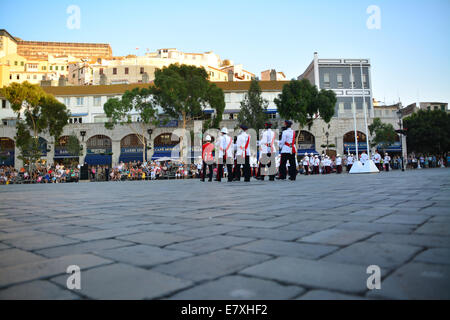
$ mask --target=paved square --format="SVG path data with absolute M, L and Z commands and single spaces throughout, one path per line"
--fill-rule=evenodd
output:
M 397 171 L 372 175 L 355 175 L 299 176 L 296 182 L 285 181 L 201 183 L 197 180 L 0 186 L 0 299 L 297 299 L 448 299 L 450 290 L 450 169 L 424 169 L 404 172 Z M 370 264 L 381 267 L 381 290 L 368 290 L 366 269 Z M 69 275 L 65 272 L 70 264 L 81 267 L 81 290 L 70 290 L 65 286 Z

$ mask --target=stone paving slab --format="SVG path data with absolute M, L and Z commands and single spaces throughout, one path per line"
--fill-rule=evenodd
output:
M 0 268 L 28 263 L 44 260 L 44 258 L 33 253 L 15 248 L 10 248 L 12 249 L 7 249 L 0 251 Z
M 170 299 L 181 300 L 210 300 L 214 299 L 223 300 L 278 300 L 291 299 L 306 291 L 302 288 L 297 286 L 283 286 L 275 282 L 271 281 L 239 276 L 223 277 L 217 280 L 208 282 L 180 292 L 170 297 Z
M 103 250 L 98 251 L 97 255 L 104 257 L 111 260 L 123 262 L 137 266 L 148 267 L 177 260 L 191 256 L 192 254 L 186 252 L 164 249 L 158 247 L 146 245 L 135 245 L 131 246 L 121 247 Z
M 67 267 L 72 265 L 76 265 L 83 269 L 92 267 L 111 263 L 111 261 L 92 255 L 85 254 L 81 255 L 74 255 L 62 257 L 60 258 L 50 259 L 29 263 L 6 267 L 0 269 L 0 288 L 6 286 L 32 280 L 36 280 L 50 277 L 66 273 Z
M 450 249 L 446 248 L 432 248 L 422 252 L 414 258 L 414 261 L 437 264 L 450 265 Z
M 153 270 L 174 276 L 180 278 L 197 281 L 212 279 L 225 275 L 234 273 L 244 268 L 261 262 L 270 259 L 270 257 L 262 254 L 250 253 L 233 250 L 221 250 L 206 254 L 192 257 L 167 264 L 158 266 L 152 269 Z
M 133 245 L 133 243 L 131 242 L 114 239 L 104 239 L 100 240 L 96 240 L 68 245 L 60 246 L 36 251 L 37 254 L 47 257 L 52 258 L 60 257 L 70 255 L 86 253 L 95 253 L 100 250 L 128 246 Z
M 354 230 L 330 229 L 311 234 L 301 238 L 297 241 L 305 242 L 326 244 L 343 246 L 344 245 L 348 245 L 355 242 L 369 237 L 375 233 L 371 232 Z
M 147 270 L 124 264 L 115 264 L 91 269 L 82 273 L 81 289 L 76 292 L 92 299 L 114 300 L 123 299 L 132 300 L 141 299 L 151 299 L 163 297 L 171 292 L 180 290 L 191 285 L 190 281 L 179 279 L 156 272 Z M 68 277 L 61 276 L 51 279 L 54 282 L 64 286 Z
M 414 262 L 404 265 L 382 281 L 380 290 L 374 290 L 368 293 L 367 296 L 373 298 L 398 299 L 450 299 L 450 269 L 447 265 L 443 266 L 439 265 L 419 263 Z
M 196 239 L 175 244 L 167 246 L 166 248 L 169 249 L 184 251 L 193 253 L 197 254 L 209 252 L 230 247 L 240 244 L 249 242 L 255 239 L 250 238 L 239 237 L 227 236 L 220 236 L 215 236 Z
M 345 294 L 337 292 L 322 290 L 310 290 L 305 294 L 296 299 L 301 300 L 366 300 L 367 298 L 360 297 L 360 296 Z
M 274 256 L 287 256 L 311 259 L 317 259 L 322 256 L 326 255 L 338 249 L 338 247 L 334 246 L 329 246 L 323 245 L 292 242 L 274 240 L 270 240 L 262 239 L 245 244 L 233 247 L 232 249 L 241 250 L 266 254 Z
M 317 261 L 288 257 L 281 257 L 242 270 L 240 274 L 285 282 L 286 283 L 315 288 L 333 289 L 353 293 L 362 293 L 367 290 L 366 283 L 367 278 L 366 267 L 321 261 Z
M 422 250 L 422 248 L 413 246 L 397 244 L 381 243 L 374 243 L 360 242 L 341 249 L 321 259 L 321 260 L 326 261 L 353 264 L 362 265 L 364 266 L 377 265 L 383 268 L 391 269 L 400 266 L 404 263 L 409 260 Z
M 75 300 L 81 298 L 71 290 L 63 288 L 48 281 L 37 280 L 30 282 L 13 286 L 1 291 L 0 292 L 0 300 Z
M 203 184 L 196 180 L 146 182 L 16 185 L 0 186 L 0 297 L 13 298 L 111 299 L 115 298 L 158 299 L 198 298 L 213 299 L 233 297 L 237 299 L 351 299 L 447 298 L 450 288 L 447 279 L 450 262 L 450 169 L 433 169 L 429 170 L 395 171 L 373 175 L 349 175 L 299 176 L 296 182 L 211 183 Z M 65 290 L 66 267 L 72 263 L 82 268 L 82 284 L 86 274 L 95 286 L 81 292 Z M 378 264 L 381 268 L 381 290 L 369 291 L 366 286 L 368 264 Z M 46 198 L 45 209 L 34 204 Z

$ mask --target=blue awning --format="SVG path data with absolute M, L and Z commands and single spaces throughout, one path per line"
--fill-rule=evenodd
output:
M 314 149 L 300 149 L 296 151 L 299 156 L 304 156 L 306 152 L 309 156 L 312 152 L 314 156 L 315 155 L 321 155 Z
M 170 159 L 171 155 L 171 152 L 169 151 L 170 152 L 165 151 L 167 152 L 154 152 L 153 157 L 152 155 L 152 160 L 155 160 L 159 158 L 165 157 L 169 157 Z
M 86 155 L 86 156 L 84 161 L 89 165 L 110 165 L 112 162 L 112 156 L 110 155 L 90 154 Z
M 141 153 L 124 153 L 126 154 L 121 154 L 119 158 L 119 162 L 123 162 L 125 163 L 132 162 L 136 162 L 138 161 L 143 162 L 143 154 Z
M 14 151 L 9 151 L 8 153 L 0 154 L 0 165 L 9 166 L 14 166 L 15 160 L 15 155 Z
M 277 113 L 277 109 L 268 109 L 264 112 L 267 114 L 276 114 Z
M 214 110 L 203 110 L 203 113 L 207 114 L 211 114 L 214 113 Z
M 87 116 L 89 114 L 87 113 L 73 113 L 75 114 L 71 114 L 71 118 L 72 117 Z

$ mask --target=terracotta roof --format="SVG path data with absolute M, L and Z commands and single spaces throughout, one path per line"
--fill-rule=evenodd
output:
M 101 95 L 122 94 L 126 91 L 137 87 L 143 88 L 153 84 L 134 83 L 134 84 L 98 85 L 82 86 L 55 86 L 43 87 L 44 91 L 45 91 L 56 96 L 93 95 Z M 248 91 L 251 81 L 234 81 L 232 82 L 213 82 L 224 91 Z M 289 81 L 258 81 L 262 91 L 281 91 L 285 84 L 289 83 Z

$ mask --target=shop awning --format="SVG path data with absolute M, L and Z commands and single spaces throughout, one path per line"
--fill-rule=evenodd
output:
M 143 154 L 141 153 L 129 153 L 127 154 L 121 154 L 119 158 L 119 162 L 129 163 L 130 162 L 136 162 L 138 161 L 143 162 Z
M 112 156 L 110 155 L 89 154 L 88 154 L 86 156 L 84 161 L 89 165 L 110 165 L 112 162 Z
M 300 149 L 296 151 L 299 156 L 304 156 L 306 152 L 309 156 L 312 152 L 314 156 L 315 155 L 321 155 L 314 149 Z

